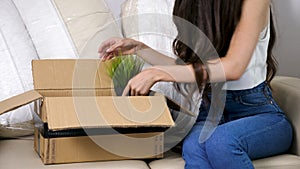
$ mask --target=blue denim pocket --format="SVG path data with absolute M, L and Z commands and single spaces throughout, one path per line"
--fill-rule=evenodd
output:
M 266 93 L 265 93 L 261 91 L 257 91 L 257 92 L 250 93 L 242 95 L 238 97 L 240 103 L 246 106 L 256 106 L 254 107 L 265 105 L 271 103 L 270 97 L 267 96 Z

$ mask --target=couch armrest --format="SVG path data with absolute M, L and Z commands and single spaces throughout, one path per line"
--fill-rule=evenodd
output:
M 300 78 L 296 78 L 283 76 L 276 76 L 271 83 L 271 85 L 273 92 L 274 99 L 276 100 L 278 104 L 283 110 L 284 111 L 291 122 L 293 126 L 294 132 L 294 137 L 293 144 L 291 148 L 291 151 L 293 154 L 300 155 Z

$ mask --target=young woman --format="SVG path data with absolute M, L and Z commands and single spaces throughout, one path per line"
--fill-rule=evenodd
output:
M 99 53 L 104 61 L 110 59 L 120 50 L 124 53 L 135 53 L 154 66 L 145 70 L 129 81 L 124 93 L 130 91 L 130 95 L 143 95 L 147 94 L 152 85 L 159 81 L 182 82 L 197 82 L 200 88 L 207 82 L 225 82 L 223 89 L 226 90 L 226 99 L 225 106 L 221 121 L 210 137 L 203 142 L 199 138 L 208 114 L 210 106 L 211 93 L 207 84 L 205 89 L 207 98 L 203 100 L 196 123 L 184 141 L 183 148 L 183 155 L 186 169 L 250 169 L 254 168 L 251 160 L 270 156 L 285 152 L 289 148 L 292 138 L 292 128 L 285 115 L 275 102 L 272 96 L 269 84 L 276 72 L 276 63 L 272 55 L 272 49 L 275 39 L 275 35 L 270 6 L 271 0 L 176 0 L 173 14 L 188 21 L 198 27 L 209 39 L 221 58 L 209 60 L 204 65 L 192 49 L 188 47 L 179 39 L 184 34 L 180 27 L 179 23 L 175 23 L 178 29 L 178 36 L 173 45 L 175 53 L 187 65 L 177 65 L 173 59 L 166 57 L 151 49 L 143 43 L 130 39 L 109 39 L 100 46 Z M 223 71 L 219 71 L 221 66 Z

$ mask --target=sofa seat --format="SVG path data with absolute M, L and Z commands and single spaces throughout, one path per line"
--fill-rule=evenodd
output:
M 255 167 L 255 169 L 299 169 L 300 167 L 300 157 L 295 155 L 287 154 L 283 154 L 285 155 L 280 155 L 263 159 L 261 159 L 253 161 L 253 163 Z M 183 169 L 185 163 L 181 156 L 179 154 L 171 152 L 168 152 L 165 158 L 163 159 L 153 161 L 149 163 L 150 168 L 153 169 Z
M 148 165 L 144 161 L 140 160 L 132 160 L 116 161 L 100 162 L 78 163 L 69 164 L 49 165 L 44 165 L 38 155 L 34 150 L 33 145 L 33 138 L 25 138 L 23 139 L 18 139 L 0 140 L 0 162 L 1 166 L 0 168 L 5 169 L 19 169 L 23 168 L 30 169 L 149 169 Z

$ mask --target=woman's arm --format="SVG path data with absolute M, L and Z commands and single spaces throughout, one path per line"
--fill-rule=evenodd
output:
M 260 34 L 267 25 L 270 17 L 269 12 L 270 0 L 245 0 L 242 10 L 242 13 L 240 21 L 233 35 L 228 52 L 227 52 L 226 56 L 218 60 L 210 61 L 208 65 L 207 65 L 210 72 L 209 76 L 211 82 L 216 82 L 234 80 L 238 80 L 242 76 L 246 69 L 250 61 L 257 44 Z M 223 68 L 224 73 L 219 72 Z
M 123 93 L 123 95 L 127 95 L 130 91 L 130 95 L 134 96 L 135 95 L 147 95 L 150 89 L 155 83 L 160 81 L 171 82 L 184 82 L 188 83 L 195 82 L 195 74 L 192 65 L 169 65 L 167 66 L 155 66 L 148 68 L 144 70 L 129 81 Z
M 117 38 L 112 38 L 102 43 L 98 50 L 98 52 L 103 61 L 109 60 L 115 56 L 113 55 L 117 55 L 120 50 L 124 55 L 129 54 L 135 54 L 142 58 L 143 59 L 148 63 L 152 65 L 175 65 L 175 59 L 162 54 L 156 51 L 145 44 L 141 42 L 126 38 L 125 39 Z

